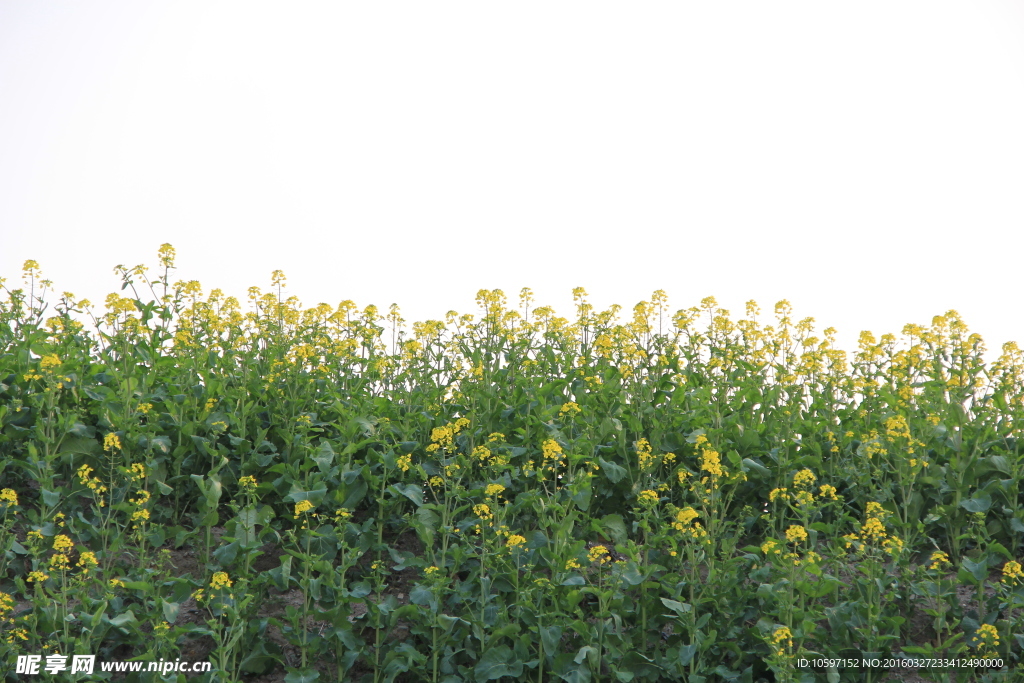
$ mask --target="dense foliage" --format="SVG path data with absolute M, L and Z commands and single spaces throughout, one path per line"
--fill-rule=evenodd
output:
M 863 681 L 901 675 L 899 667 L 800 666 L 799 659 L 932 658 L 1001 660 L 999 666 L 921 667 L 916 674 L 930 680 L 1022 680 L 1024 480 L 1024 354 L 1012 343 L 988 365 L 981 340 L 952 312 L 879 339 L 866 332 L 850 356 L 780 301 L 767 325 L 750 302 L 744 319 L 734 320 L 711 299 L 672 314 L 660 290 L 620 322 L 618 307 L 598 313 L 576 289 L 576 319 L 562 319 L 521 292 L 519 311 L 510 309 L 501 290 L 479 292 L 480 313 L 405 325 L 396 306 L 386 314 L 348 302 L 302 309 L 276 271 L 271 293 L 249 289 L 247 305 L 194 282 L 172 282 L 174 250 L 163 245 L 158 278 L 142 267 L 119 268 L 124 286 L 99 312 L 68 294 L 54 298 L 34 261 L 26 263 L 23 288 L 7 287 L 0 305 L 0 658 L 11 681 L 15 654 L 90 653 L 105 659 L 207 657 L 215 664 L 208 680 L 242 680 L 287 671 L 285 680 L 460 681 Z

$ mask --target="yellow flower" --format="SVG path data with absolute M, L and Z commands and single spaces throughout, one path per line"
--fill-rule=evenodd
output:
M 767 539 L 761 546 L 761 551 L 767 556 L 774 554 L 781 554 L 780 544 L 774 539 Z
M 804 490 L 799 490 L 795 495 L 797 505 L 804 506 L 809 506 L 813 504 L 814 498 L 813 494 L 808 491 Z
M 141 403 L 138 407 L 138 411 L 144 414 L 148 414 L 152 408 L 152 404 L 148 403 Z
M 112 588 L 121 587 L 125 587 L 125 582 L 120 579 L 114 578 L 109 580 L 109 586 Z
M 40 362 L 40 367 L 45 370 L 58 366 L 62 363 L 60 359 L 56 354 L 50 354 L 43 357 Z
M 827 484 L 819 486 L 819 494 L 821 498 L 828 499 L 834 501 L 838 500 L 837 489 L 833 486 Z
M 806 468 L 794 474 L 793 483 L 794 486 L 800 488 L 808 488 L 816 482 L 817 478 L 811 470 Z
M 1000 643 L 998 630 L 991 624 L 982 624 L 976 632 L 972 640 L 972 644 L 979 650 L 986 650 L 993 653 Z
M 892 556 L 895 557 L 901 553 L 904 547 L 903 540 L 895 536 L 891 536 L 882 541 L 883 549 Z
M 593 563 L 597 563 L 603 565 L 611 561 L 610 553 L 606 547 L 602 545 L 596 545 L 588 552 L 588 559 Z
M 771 640 L 771 644 L 777 648 L 776 654 L 783 657 L 786 653 L 784 648 L 792 648 L 793 644 L 792 635 L 790 629 L 786 627 L 778 627 L 773 633 Z
M 805 528 L 800 525 L 791 525 L 785 532 L 787 540 L 792 543 L 795 543 L 807 540 L 808 536 Z
M 543 441 L 542 448 L 543 455 L 546 460 L 555 459 L 562 455 L 563 451 L 562 447 L 553 438 Z
M 444 481 L 441 477 L 437 476 L 432 476 L 428 481 L 429 485 L 435 487 L 439 487 L 444 485 Z
M 294 518 L 298 519 L 300 515 L 307 512 L 315 507 L 308 499 L 306 500 L 302 500 L 295 504 L 294 509 Z
M 397 466 L 403 471 L 401 472 L 407 472 L 411 466 L 412 454 L 406 454 L 399 457 L 396 462 Z
M 562 405 L 559 411 L 559 415 L 562 416 L 568 415 L 570 417 L 580 414 L 581 410 L 577 403 L 571 401 Z
M 12 629 L 5 637 L 6 644 L 13 644 L 17 638 L 27 642 L 29 638 L 27 629 L 22 628 Z
M 76 564 L 83 569 L 83 573 L 87 573 L 91 568 L 95 568 L 99 563 L 94 553 L 90 551 L 86 551 L 81 554 Z
M 27 582 L 40 582 L 45 581 L 49 579 L 49 575 L 46 574 L 40 571 L 33 571 L 29 573 L 27 578 Z
M 240 488 L 248 493 L 253 493 L 256 489 L 258 485 L 257 480 L 252 476 L 244 476 L 239 479 Z
M 581 566 L 576 559 L 569 559 L 566 564 L 566 571 L 571 571 L 575 569 L 579 569 Z
M 659 502 L 660 497 L 656 491 L 650 489 L 641 491 L 638 497 L 640 504 L 646 507 L 651 507 L 655 505 Z
M 769 500 L 774 503 L 778 498 L 784 501 L 789 499 L 788 489 L 784 488 L 774 488 L 769 494 Z
M 428 577 L 433 577 L 439 573 L 440 573 L 440 569 L 436 566 L 430 566 L 424 569 L 424 574 Z
M 104 437 L 104 451 L 120 450 L 122 447 L 119 438 L 115 433 L 111 432 Z
M 53 549 L 59 553 L 66 554 L 73 549 L 74 545 L 73 541 L 66 535 L 62 534 L 54 537 Z
M 485 495 L 490 496 L 497 496 L 501 495 L 505 488 L 502 484 L 493 483 L 486 486 L 485 491 Z
M 680 509 L 676 514 L 676 522 L 683 526 L 689 525 L 695 519 L 699 516 L 699 513 L 691 507 Z
M 6 507 L 17 506 L 19 503 L 17 493 L 12 489 L 7 488 L 0 490 L 0 504 Z
M 861 532 L 866 539 L 880 541 L 886 538 L 885 528 L 882 522 L 877 517 L 870 517 L 861 528 Z
M 487 504 L 477 504 L 473 506 L 473 512 L 479 517 L 484 520 L 488 520 L 493 519 L 493 514 L 490 508 Z
M 946 553 L 939 551 L 937 551 L 932 553 L 929 561 L 932 562 L 927 569 L 934 571 L 938 571 L 946 567 L 951 566 L 951 564 Z
M 131 516 L 131 521 L 136 523 L 136 529 L 139 522 L 147 522 L 150 518 L 150 514 L 149 510 L 145 508 L 141 508 L 133 512 Z
M 509 536 L 506 542 L 506 546 L 511 549 L 526 543 L 526 538 L 518 534 L 514 534 Z
M 1001 581 L 1005 583 L 1015 584 L 1019 580 L 1024 577 L 1024 570 L 1022 570 L 1022 565 L 1016 561 L 1008 561 L 1004 566 L 1002 570 L 1003 575 Z
M 232 586 L 232 582 L 226 572 L 221 571 L 214 573 L 210 583 L 210 588 L 214 590 L 219 590 L 225 588 L 229 588 Z
M 709 472 L 713 476 L 724 476 L 725 472 L 721 466 L 720 456 L 718 452 L 713 450 L 705 449 L 702 454 L 701 470 Z
M 880 503 L 874 502 L 868 502 L 866 506 L 866 517 L 880 517 L 884 515 L 884 509 Z
M 49 562 L 51 568 L 60 571 L 64 571 L 70 569 L 70 561 L 67 555 L 61 554 L 55 554 L 50 557 Z

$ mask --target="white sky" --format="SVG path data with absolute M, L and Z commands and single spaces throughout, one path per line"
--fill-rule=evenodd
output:
M 740 318 L 745 300 L 755 298 L 767 315 L 777 299 L 790 298 L 797 314 L 838 328 L 848 349 L 862 328 L 884 333 L 955 308 L 993 350 L 1009 338 L 1024 342 L 1020 276 L 1024 229 L 1024 4 L 1015 0 L 810 2 L 371 2 L 93 2 L 6 0 L 0 3 L 0 274 L 16 285 L 24 259 L 36 258 L 57 287 L 99 301 L 120 284 L 110 270 L 118 263 L 155 265 L 158 245 L 170 241 L 178 250 L 179 275 L 243 298 L 250 284 L 268 288 L 271 270 L 282 268 L 303 303 L 400 304 L 407 320 L 442 317 L 448 309 L 476 313 L 474 295 L 479 288 L 503 288 L 513 303 L 524 285 L 569 318 L 573 286 L 586 286 L 596 307 L 631 306 L 658 288 L 668 291 L 673 309 L 696 305 L 709 294 Z

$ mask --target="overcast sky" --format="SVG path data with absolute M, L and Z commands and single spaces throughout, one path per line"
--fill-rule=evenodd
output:
M 513 302 L 524 285 L 569 317 L 572 287 L 584 286 L 599 309 L 615 302 L 629 308 L 657 288 L 668 291 L 673 308 L 691 307 L 710 294 L 739 318 L 746 300 L 755 298 L 766 312 L 781 297 L 793 302 L 795 313 L 838 328 L 849 349 L 861 329 L 892 333 L 955 307 L 994 351 L 1004 340 L 1024 340 L 1021 270 L 1024 237 L 1024 4 L 1013 0 L 810 2 L 260 2 L 91 2 L 8 0 L 0 3 L 0 275 L 17 284 L 24 259 L 37 259 L 57 287 L 97 301 L 120 286 L 113 265 L 154 264 L 158 245 L 170 241 L 178 250 L 179 275 L 243 298 L 250 284 L 268 288 L 272 269 L 282 269 L 302 303 L 400 304 L 407 319 L 441 318 L 449 309 L 475 313 L 474 295 L 479 288 L 503 288 Z

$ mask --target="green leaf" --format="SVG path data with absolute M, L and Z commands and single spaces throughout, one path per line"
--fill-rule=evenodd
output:
M 151 448 L 161 454 L 166 455 L 170 455 L 172 445 L 168 436 L 158 436 L 151 439 L 149 443 Z
M 428 605 L 433 597 L 433 593 L 430 589 L 419 584 L 415 584 L 409 594 L 410 603 L 417 605 Z
M 672 610 L 681 618 L 687 613 L 691 611 L 692 607 L 689 603 L 681 603 L 681 602 L 665 598 L 661 598 L 662 603 L 667 607 Z
M 60 446 L 59 453 L 65 453 L 92 455 L 97 454 L 101 452 L 101 447 L 95 438 L 91 438 L 84 436 L 71 436 L 64 439 Z
M 584 512 L 588 511 L 592 495 L 592 489 L 589 483 L 584 482 L 584 484 L 576 491 L 572 492 L 572 499 L 580 509 Z
M 697 651 L 697 644 L 688 644 L 690 645 L 680 646 L 679 653 L 678 663 L 680 667 L 685 667 L 689 665 Z
M 553 656 L 560 651 L 560 639 L 564 630 L 559 626 L 544 626 L 539 629 L 541 638 L 542 645 L 546 654 L 550 656 Z
M 961 501 L 960 506 L 969 512 L 976 513 L 980 513 L 988 511 L 993 503 L 991 497 L 987 492 L 979 491 L 970 499 L 965 501 Z
M 619 465 L 605 460 L 602 458 L 598 458 L 598 462 L 601 470 L 612 483 L 617 483 L 623 479 L 626 474 L 626 470 Z
M 510 661 L 513 657 L 513 651 L 506 645 L 499 645 L 486 651 L 480 659 L 474 670 L 477 681 L 495 680 L 507 675 L 518 679 L 522 672 L 523 664 L 519 661 Z
M 423 506 L 423 494 L 420 486 L 413 484 L 401 485 L 403 484 L 398 484 L 390 486 L 388 490 L 396 491 L 410 500 L 418 506 Z
M 174 624 L 180 611 L 180 603 L 174 602 L 169 602 L 161 598 L 160 603 L 164 617 L 164 620 L 170 624 Z
M 965 580 L 964 571 L 974 578 L 977 583 L 981 583 L 987 578 L 988 572 L 988 567 L 987 558 L 983 557 L 980 561 L 976 562 L 968 558 L 962 559 L 962 568 L 958 575 L 959 580 Z
M 586 584 L 585 579 L 580 575 L 575 573 L 570 575 L 559 585 L 566 586 L 581 586 Z
M 630 560 L 626 565 L 622 575 L 623 577 L 630 585 L 635 586 L 643 582 L 645 577 L 641 573 L 637 564 L 635 561 Z
M 610 514 L 604 516 L 601 520 L 601 528 L 618 544 L 625 544 L 627 539 L 627 529 L 623 517 L 618 514 Z
M 312 683 L 318 680 L 320 675 L 317 670 L 308 668 L 306 669 L 291 669 L 289 673 L 284 678 L 285 683 Z

